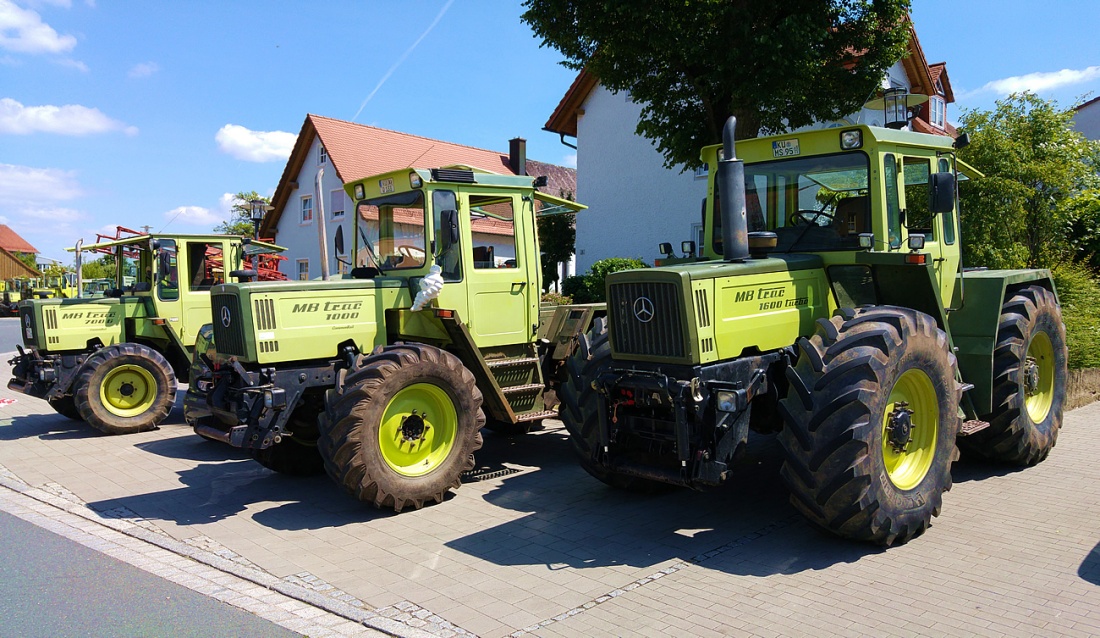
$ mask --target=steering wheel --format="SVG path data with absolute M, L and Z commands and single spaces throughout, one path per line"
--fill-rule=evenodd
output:
M 834 215 L 821 211 L 806 209 L 796 211 L 789 219 L 788 225 L 795 227 L 805 224 L 808 225 L 820 225 L 816 223 L 821 217 L 829 221 L 828 225 L 832 224 L 834 220 Z
M 402 255 L 416 261 L 422 261 L 426 255 L 426 251 L 416 246 L 400 245 L 398 248 L 398 252 Z

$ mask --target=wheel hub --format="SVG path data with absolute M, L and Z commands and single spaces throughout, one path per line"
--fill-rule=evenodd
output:
M 909 409 L 907 402 L 902 401 L 894 404 L 895 409 L 889 416 L 889 420 L 886 428 L 888 441 L 896 454 L 905 452 L 912 438 L 914 426 L 912 419 L 914 411 Z
M 1035 357 L 1029 356 L 1025 359 L 1024 372 L 1024 383 L 1026 395 L 1032 395 L 1039 391 L 1040 383 L 1040 374 L 1038 362 Z
M 135 391 L 133 384 L 128 382 L 124 382 L 119 388 L 119 393 L 123 396 L 129 397 L 133 395 Z
M 426 413 L 419 415 L 414 409 L 411 414 L 403 419 L 400 429 L 400 432 L 403 442 L 415 442 L 422 439 L 426 431 L 430 426 L 425 422 Z

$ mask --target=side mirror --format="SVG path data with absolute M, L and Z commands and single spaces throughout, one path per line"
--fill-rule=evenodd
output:
M 666 257 L 671 257 L 674 255 L 673 250 L 671 243 L 667 242 L 663 242 L 659 244 L 659 253 Z
M 968 133 L 963 133 L 957 137 L 953 144 L 953 147 L 958 150 L 964 148 L 970 144 L 970 141 Z
M 681 250 L 685 257 L 695 256 L 696 252 L 696 244 L 692 239 L 687 241 L 683 241 L 681 245 Z
M 460 238 L 459 234 L 458 215 L 458 211 L 454 209 L 447 209 L 440 212 L 441 226 L 441 231 L 448 240 L 448 244 L 457 244 Z
M 338 226 L 336 233 L 335 232 L 334 245 L 336 254 L 339 255 L 344 254 L 345 250 L 343 230 L 343 226 Z
M 929 203 L 930 210 L 934 213 L 946 213 L 954 210 L 955 198 L 955 179 L 953 174 L 948 172 L 942 172 L 938 173 L 934 173 L 930 176 Z

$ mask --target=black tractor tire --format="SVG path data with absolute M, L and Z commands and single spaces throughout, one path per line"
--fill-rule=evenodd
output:
M 448 491 L 460 487 L 462 473 L 474 467 L 474 452 L 481 448 L 485 416 L 481 408 L 483 398 L 473 375 L 454 354 L 429 345 L 411 343 L 385 347 L 361 359 L 357 369 L 349 371 L 325 397 L 325 413 L 320 417 L 318 445 L 327 473 L 351 495 L 380 509 L 420 509 L 425 503 L 441 503 Z M 391 412 L 390 422 L 400 418 L 400 428 L 383 422 L 392 405 L 396 411 L 400 406 L 419 405 L 426 415 L 429 410 L 445 413 L 420 420 L 414 407 L 410 415 Z M 428 442 L 430 452 L 423 459 L 395 450 L 394 445 L 403 448 L 406 443 L 412 448 Z M 409 460 L 409 465 L 396 466 L 397 460 Z M 438 416 L 434 429 L 431 421 Z
M 83 420 L 79 412 L 76 407 L 73 395 L 65 395 L 57 398 L 47 400 L 50 406 L 59 414 L 72 420 L 81 421 Z
M 612 487 L 635 492 L 650 493 L 669 490 L 670 486 L 658 481 L 631 476 L 616 472 L 595 462 L 600 447 L 600 402 L 604 400 L 598 391 L 592 387 L 592 382 L 611 366 L 611 351 L 606 319 L 597 316 L 586 336 L 589 348 L 578 348 L 568 360 L 568 378 L 562 387 L 559 415 L 570 435 L 569 439 L 581 465 L 590 475 Z
M 278 443 L 263 449 L 251 448 L 249 451 L 252 458 L 266 468 L 281 474 L 304 477 L 317 475 L 324 471 L 324 462 L 317 448 L 317 421 L 321 406 L 319 401 L 303 400 L 290 415 L 288 429 L 292 434 L 284 437 Z
M 932 317 L 912 309 L 884 306 L 857 310 L 841 309 L 830 320 L 820 319 L 814 337 L 799 339 L 799 361 L 785 372 L 790 387 L 779 408 L 786 422 L 778 437 L 785 453 L 781 476 L 790 491 L 790 503 L 817 527 L 842 537 L 890 546 L 904 543 L 924 532 L 941 508 L 943 493 L 951 488 L 951 464 L 959 457 L 955 442 L 961 419 L 957 412 L 962 390 L 956 379 L 957 362 L 944 333 Z M 898 451 L 886 429 L 887 419 L 902 412 L 906 406 L 892 403 L 892 394 L 913 387 L 914 426 L 910 437 Z
M 1056 296 L 1044 287 L 1034 285 L 1019 290 L 1003 304 L 998 326 L 998 335 L 993 354 L 992 413 L 983 417 L 991 426 L 959 440 L 965 453 L 989 460 L 1023 466 L 1031 466 L 1045 460 L 1054 446 L 1062 424 L 1068 373 L 1065 328 Z M 1050 346 L 1034 363 L 1036 372 L 1045 370 L 1049 377 L 1049 407 L 1029 410 L 1027 377 L 1029 352 L 1040 335 L 1045 336 Z
M 123 343 L 99 349 L 88 359 L 75 378 L 73 395 L 78 413 L 89 425 L 107 434 L 127 434 L 155 429 L 169 414 L 174 404 L 177 388 L 177 379 L 170 365 L 160 353 L 144 345 L 132 343 Z
M 518 436 L 525 435 L 541 427 L 541 420 L 535 421 L 528 421 L 516 423 L 512 423 L 489 418 L 486 423 L 485 428 L 497 435 L 506 436 Z

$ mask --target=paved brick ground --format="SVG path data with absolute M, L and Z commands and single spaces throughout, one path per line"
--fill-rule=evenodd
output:
M 1100 403 L 1069 413 L 1058 445 L 1046 463 L 1020 472 L 971 462 L 955 464 L 955 486 L 929 533 L 905 546 L 885 551 L 815 533 L 788 505 L 777 478 L 778 451 L 770 438 L 756 441 L 729 486 L 707 493 L 675 491 L 655 497 L 640 497 L 607 489 L 576 467 L 560 424 L 522 438 L 487 435 L 477 471 L 488 479 L 470 481 L 444 504 L 396 516 L 362 507 L 324 478 L 295 479 L 274 475 L 235 450 L 192 435 L 177 410 L 159 431 L 111 438 L 52 413 L 45 403 L 0 389 L 0 398 L 18 398 L 15 404 L 0 407 L 0 465 L 29 485 L 84 503 L 93 511 L 134 518 L 192 546 L 200 546 L 340 600 L 437 635 L 633 635 L 1083 636 L 1100 635 L 1100 474 L 1092 443 L 1100 427 Z

